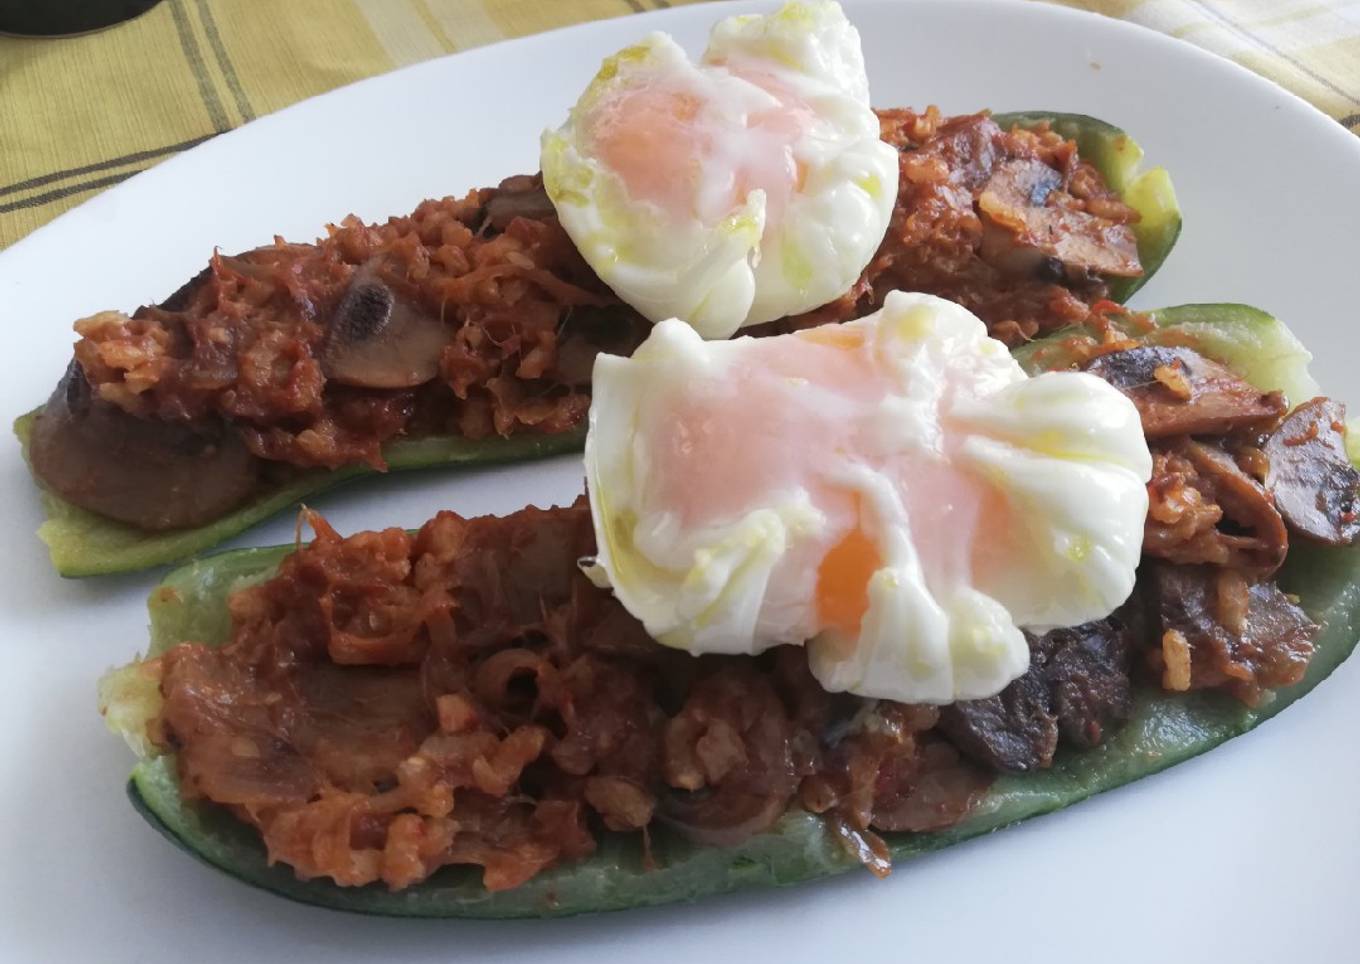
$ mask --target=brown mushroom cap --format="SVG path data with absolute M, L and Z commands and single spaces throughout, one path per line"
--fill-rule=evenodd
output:
M 1218 445 L 1184 438 L 1175 449 L 1192 465 L 1216 502 L 1222 507 L 1226 522 L 1232 524 L 1232 531 L 1221 526 L 1214 532 L 1212 542 L 1220 553 L 1200 560 L 1243 570 L 1263 579 L 1273 574 L 1284 562 L 1288 549 L 1288 535 L 1284 522 L 1269 493 L 1263 486 L 1241 469 L 1233 457 Z
M 1031 652 L 1030 668 L 999 694 L 986 699 L 956 702 L 940 709 L 939 729 L 964 755 L 990 768 L 1023 773 L 1051 765 L 1060 738 L 1083 748 L 1099 745 L 1109 727 L 1132 714 L 1131 658 L 1134 636 L 1122 618 L 1114 616 L 1074 627 L 1056 629 L 1042 635 L 1026 634 Z
M 714 846 L 730 846 L 770 828 L 786 810 L 798 784 L 791 748 L 792 725 L 772 686 L 748 670 L 743 669 L 702 679 L 691 691 L 682 712 L 667 722 L 662 735 L 662 752 L 668 784 L 658 800 L 657 819 L 697 843 Z
M 1047 271 L 1079 277 L 1092 274 L 1114 277 L 1138 277 L 1144 272 L 1138 257 L 1136 236 L 1128 225 L 1111 223 L 1085 212 L 1047 203 L 1050 194 L 1062 184 L 1061 174 L 1038 159 L 1014 159 L 998 165 L 980 193 L 977 204 L 984 226 L 982 257 L 1004 273 L 1019 276 Z
M 341 384 L 374 389 L 394 389 L 415 387 L 431 380 L 438 374 L 441 355 L 450 338 L 450 329 L 442 320 L 414 301 L 399 294 L 381 277 L 376 265 L 370 262 L 357 270 L 331 319 L 320 354 L 323 371 L 328 379 Z
M 539 220 L 556 216 L 556 210 L 545 190 L 540 176 L 518 175 L 504 180 L 485 205 L 483 228 L 502 233 L 517 217 Z
M 1191 349 L 1180 347 L 1142 346 L 1098 356 L 1084 370 L 1101 378 L 1128 396 L 1139 410 L 1145 434 L 1150 438 L 1180 435 L 1221 435 L 1240 428 L 1268 425 L 1285 412 L 1288 404 L 1279 392 L 1263 393 L 1221 364 L 1203 357 Z
M 1272 581 L 1245 584 L 1245 598 L 1225 605 L 1224 590 L 1235 582 L 1231 573 L 1213 567 L 1158 564 L 1141 573 L 1143 587 L 1156 618 L 1156 638 L 1163 638 L 1168 631 L 1176 632 L 1189 653 L 1189 690 L 1223 686 L 1250 706 L 1258 703 L 1266 691 L 1299 682 L 1306 670 L 1320 627 Z M 1154 669 L 1158 650 L 1152 650 Z
M 230 511 L 254 491 L 258 480 L 258 462 L 241 440 L 221 423 L 188 423 L 138 418 L 92 396 L 82 369 L 74 359 L 35 423 L 30 450 L 34 471 L 48 487 L 80 507 L 143 529 L 155 531 L 202 525 Z
M 1343 403 L 1320 396 L 1299 405 L 1280 424 L 1266 442 L 1264 450 L 1270 464 L 1265 483 L 1273 493 L 1276 505 L 1289 527 L 1302 536 L 1328 545 L 1352 545 L 1360 533 L 1360 475 L 1347 456 L 1345 448 L 1345 408 Z

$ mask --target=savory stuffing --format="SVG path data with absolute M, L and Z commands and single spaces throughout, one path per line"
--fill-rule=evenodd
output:
M 316 540 L 284 560 L 277 577 L 231 596 L 233 640 L 220 650 L 185 642 L 156 660 L 164 704 L 150 736 L 176 755 L 184 794 L 224 805 L 260 830 L 272 860 L 288 863 L 302 878 L 327 877 L 347 886 L 380 881 L 393 888 L 409 886 L 446 864 L 478 864 L 489 890 L 512 888 L 550 865 L 590 854 L 601 829 L 645 832 L 656 823 L 717 846 L 769 829 L 795 799 L 832 820 L 843 835 L 874 853 L 887 854 L 874 830 L 928 830 L 950 825 L 966 813 L 990 780 L 934 734 L 935 711 L 829 695 L 814 682 L 799 651 L 786 650 L 761 657 L 694 657 L 656 645 L 614 599 L 581 576 L 575 561 L 593 549 L 589 510 L 583 500 L 571 507 L 468 520 L 443 512 L 412 537 L 398 528 L 341 538 L 315 515 Z
M 1302 680 L 1320 627 L 1272 580 L 1289 552 L 1291 535 L 1332 545 L 1351 544 L 1360 533 L 1355 513 L 1360 477 L 1344 453 L 1344 405 L 1327 398 L 1310 399 L 1290 410 L 1280 393 L 1260 393 L 1239 376 L 1188 347 L 1123 347 L 1111 330 L 1084 367 L 1122 389 L 1138 407 L 1154 459 L 1139 581 L 1144 609 L 1152 615 L 1153 640 L 1144 653 L 1146 665 L 1170 691 L 1221 687 L 1248 705 L 1258 704 L 1270 691 Z
M 965 818 L 998 773 L 1046 769 L 1064 745 L 1073 753 L 1098 745 L 1131 715 L 1139 679 L 1172 692 L 1220 688 L 1250 706 L 1304 676 L 1319 627 L 1272 579 L 1288 547 L 1288 533 L 1262 478 L 1316 479 L 1315 524 L 1332 533 L 1351 524 L 1352 502 L 1337 497 L 1329 427 L 1345 418 L 1338 404 L 1315 399 L 1286 417 L 1262 415 L 1259 398 L 1226 371 L 1183 348 L 1171 359 L 1095 357 L 1087 368 L 1106 375 L 1150 366 L 1151 380 L 1119 382 L 1151 422 L 1222 427 L 1226 435 L 1152 435 L 1157 463 L 1138 591 L 1108 619 L 1030 637 L 1031 668 L 996 696 L 936 708 L 826 693 L 811 675 L 801 651 L 785 646 L 758 656 L 694 656 L 656 644 L 609 593 L 590 584 L 576 564 L 595 550 L 587 504 L 472 520 L 444 511 L 413 536 L 397 528 L 342 538 L 311 513 L 316 540 L 286 558 L 274 578 L 231 595 L 232 641 L 218 649 L 186 641 L 152 662 L 164 702 L 147 735 L 162 749 L 174 752 L 185 797 L 224 805 L 260 831 L 270 856 L 307 878 L 405 888 L 448 864 L 476 864 L 489 890 L 512 888 L 551 865 L 591 854 L 604 831 L 649 835 L 664 827 L 705 845 L 728 846 L 772 827 L 792 805 L 820 815 L 848 851 L 880 875 L 891 867 L 885 833 L 941 830 Z M 1296 463 L 1273 471 L 1269 454 L 1288 441 Z M 1169 410 L 1202 404 L 1211 415 Z
M 350 216 L 315 245 L 276 243 L 235 256 L 215 254 L 206 270 L 160 306 L 141 308 L 131 316 L 105 311 L 77 323 L 76 358 L 99 399 L 135 416 L 168 421 L 227 419 L 257 457 L 303 466 L 337 467 L 354 461 L 382 467 L 381 443 L 415 428 L 476 438 L 525 430 L 560 433 L 580 423 L 588 404 L 590 365 L 596 350 L 631 351 L 646 328 L 593 276 L 548 208 L 516 205 L 542 194 L 537 178 L 520 177 L 462 197 L 423 202 L 411 215 L 369 226 Z
M 234 256 L 215 254 L 206 269 L 163 303 L 132 313 L 105 311 L 78 322 L 74 364 L 35 425 L 34 468 L 47 485 L 79 506 L 152 531 L 201 524 L 229 511 L 264 485 L 297 468 L 384 467 L 383 444 L 403 436 L 437 434 L 473 439 L 529 433 L 559 434 L 582 426 L 588 406 L 592 363 L 597 352 L 631 353 L 650 327 L 589 269 L 563 230 L 537 176 L 519 176 L 459 198 L 425 201 L 412 214 L 369 226 L 350 216 L 313 245 L 283 241 Z M 1138 218 L 1068 140 L 1047 129 L 1004 131 L 985 114 L 946 118 L 934 109 L 880 111 L 883 138 L 900 151 L 900 191 L 888 233 L 862 277 L 843 297 L 810 313 L 746 330 L 754 335 L 855 318 L 876 309 L 893 288 L 937 294 L 959 302 L 987 321 L 993 335 L 1010 344 L 1089 318 L 1113 278 L 1141 275 L 1131 224 Z M 100 473 L 118 475 L 129 445 L 167 468 L 142 482 L 173 477 L 178 484 L 147 488 L 150 498 L 130 504 L 97 491 Z M 216 498 L 197 500 L 190 494 L 212 477 L 219 445 L 229 452 L 230 485 L 215 484 Z
M 1140 685 L 1176 692 L 1217 688 L 1250 706 L 1303 679 L 1320 627 L 1273 581 L 1294 536 L 1338 546 L 1356 539 L 1360 476 L 1345 457 L 1345 407 L 1322 397 L 1289 409 L 1279 393 L 1264 393 L 1185 343 L 1155 348 L 1132 340 L 1151 323 L 1107 303 L 1095 306 L 1084 337 L 1064 346 L 1083 369 L 1107 380 L 1135 402 L 1154 457 L 1138 589 L 1107 619 L 1029 637 L 1030 669 L 994 697 L 930 708 L 828 693 L 813 679 L 801 652 L 785 646 L 758 656 L 694 656 L 656 644 L 610 594 L 591 585 L 576 564 L 595 550 L 587 504 L 470 520 L 443 512 L 413 536 L 395 529 L 342 538 L 314 514 L 315 541 L 286 558 L 274 578 L 231 595 L 232 639 L 219 649 L 185 641 L 151 663 L 164 702 L 147 735 L 175 757 L 185 796 L 225 805 L 260 831 L 270 855 L 304 877 L 403 888 L 450 864 L 476 864 L 490 890 L 512 888 L 553 864 L 589 855 L 603 833 L 678 832 L 704 845 L 727 846 L 772 827 L 792 805 L 819 815 L 852 855 L 879 874 L 891 868 L 885 833 L 934 831 L 964 820 L 997 774 L 1049 768 L 1058 754 L 1096 747 L 1130 717 Z M 90 404 L 72 390 L 69 405 Z
M 1184 437 L 1154 448 L 1154 474 L 1149 486 L 1149 517 L 1145 529 L 1144 554 L 1184 564 L 1207 563 L 1270 575 L 1283 563 L 1288 547 L 1286 527 L 1270 493 L 1240 467 L 1230 454 L 1218 445 Z
M 1126 720 L 1133 710 L 1132 670 L 1135 636 L 1123 618 L 1117 615 L 1069 629 L 1057 629 L 1041 636 L 1030 635 L 1031 661 L 1029 671 L 996 696 L 987 699 L 958 702 L 940 709 L 941 729 L 966 755 L 995 770 L 1022 772 L 1050 766 L 1061 737 L 1075 747 L 1098 746 L 1106 732 Z
M 1109 279 L 1142 275 L 1133 228 L 1139 217 L 1105 182 L 1099 171 L 1078 156 L 1076 144 L 1047 128 L 1004 130 L 986 114 L 945 117 L 934 106 L 923 112 L 902 109 L 879 111 L 883 138 L 900 150 L 899 200 L 884 242 L 855 287 L 822 309 L 769 326 L 779 331 L 860 317 L 878 308 L 889 290 L 922 291 L 962 304 L 988 324 L 990 335 L 1012 346 L 1070 325 L 1084 323 L 1109 293 Z
M 1146 651 L 1150 668 L 1180 682 L 1167 688 L 1180 690 L 1222 687 L 1247 704 L 1256 705 L 1269 690 L 1300 682 L 1313 652 L 1313 640 L 1319 628 L 1300 607 L 1272 582 L 1247 583 L 1234 577 L 1233 571 L 1201 566 L 1154 565 L 1146 576 L 1146 588 L 1164 629 L 1161 647 Z

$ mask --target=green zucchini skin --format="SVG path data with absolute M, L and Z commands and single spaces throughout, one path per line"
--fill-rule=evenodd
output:
M 225 541 L 307 498 L 347 481 L 375 474 L 365 466 L 348 466 L 339 470 L 307 472 L 285 485 L 261 493 L 239 508 L 206 526 L 161 533 L 149 533 L 81 509 L 43 488 L 42 501 L 47 520 L 38 531 L 60 576 L 87 577 L 136 571 L 182 562 Z M 1144 276 L 1116 281 L 1111 287 L 1111 298 L 1123 301 L 1152 276 L 1167 256 L 1180 231 L 1180 216 L 1166 171 L 1158 169 L 1138 175 L 1136 169 L 1143 152 L 1123 131 L 1101 120 L 1083 115 L 1039 111 L 993 115 L 1002 126 L 1032 126 L 1045 120 L 1066 137 L 1076 140 L 1080 150 L 1144 217 L 1137 229 Z M 580 450 L 584 443 L 584 428 L 567 434 L 522 436 L 474 441 L 448 437 L 396 441 L 383 450 L 391 471 L 514 462 Z M 36 409 L 16 420 L 14 430 L 26 452 Z
M 504 918 L 562 916 L 687 901 L 743 889 L 789 885 L 842 873 L 856 866 L 816 818 L 795 808 L 771 831 L 730 849 L 696 847 L 661 828 L 653 836 L 653 852 L 660 869 L 644 870 L 637 840 L 609 833 L 591 859 L 551 869 L 515 890 L 490 895 L 482 888 L 475 868 L 444 868 L 428 881 L 394 894 L 376 885 L 348 890 L 324 881 L 299 881 L 287 866 L 268 867 L 259 837 L 220 808 L 181 800 L 171 756 L 145 759 L 134 770 L 127 791 L 135 807 L 159 832 L 190 854 L 244 882 L 296 901 L 352 912 L 389 916 Z M 1062 752 L 1049 771 L 999 777 L 976 810 L 960 825 L 938 834 L 886 834 L 900 873 L 909 859 L 1067 806 L 1183 762 L 1259 725 L 1311 691 L 1350 655 L 1360 637 L 1360 548 L 1329 548 L 1299 543 L 1292 546 L 1280 582 L 1324 628 L 1305 679 L 1252 709 L 1223 694 L 1203 692 L 1172 696 L 1152 686 L 1139 689 L 1133 719 L 1092 751 Z M 152 656 L 187 638 L 220 645 L 231 633 L 225 598 L 236 587 L 268 577 L 291 546 L 220 553 L 173 571 L 150 598 Z M 1190 305 L 1153 312 L 1158 327 L 1146 337 L 1155 342 L 1171 331 L 1231 365 L 1245 352 L 1266 351 L 1268 358 L 1257 358 L 1253 380 L 1264 389 L 1307 378 L 1307 353 L 1282 324 L 1259 310 L 1238 305 Z M 1016 353 L 1029 368 L 1064 367 L 1069 334 L 1059 333 Z

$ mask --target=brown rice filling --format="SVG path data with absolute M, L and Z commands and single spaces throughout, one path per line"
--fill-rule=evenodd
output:
M 558 222 L 537 177 L 517 177 L 459 198 L 425 201 L 411 214 L 371 226 L 349 216 L 315 244 L 276 243 L 236 256 L 215 254 L 204 272 L 160 306 L 96 314 L 77 323 L 76 359 L 97 400 L 141 418 L 185 422 L 224 419 L 259 459 L 305 467 L 363 463 L 382 468 L 381 444 L 402 435 L 437 433 L 471 438 L 566 431 L 582 423 L 588 405 L 591 363 L 599 350 L 628 354 L 649 328 L 589 270 Z M 932 109 L 881 111 L 884 139 L 902 152 L 899 195 L 891 226 L 875 258 L 850 292 L 823 308 L 751 332 L 784 330 L 862 316 L 894 288 L 934 293 L 958 301 L 981 316 L 1009 345 L 1084 319 L 1107 293 L 1106 276 L 1141 274 L 1130 224 L 1138 217 L 1078 155 L 1075 144 L 1050 131 L 1002 130 L 984 114 L 947 118 Z
M 783 646 L 757 657 L 696 657 L 658 645 L 609 593 L 592 586 L 575 563 L 595 550 L 587 504 L 469 520 L 444 511 L 413 536 L 397 528 L 342 538 L 312 513 L 315 540 L 284 559 L 275 577 L 231 595 L 232 638 L 220 649 L 185 641 L 149 664 L 164 701 L 148 736 L 175 757 L 185 797 L 221 804 L 259 830 L 270 856 L 305 877 L 404 888 L 451 864 L 477 865 L 489 890 L 512 888 L 555 863 L 588 856 L 604 833 L 679 833 L 707 846 L 728 846 L 770 828 L 793 806 L 821 815 L 850 852 L 879 874 L 890 869 L 883 833 L 942 830 L 965 818 L 998 773 L 1048 768 L 1061 744 L 1078 751 L 1100 744 L 1131 715 L 1138 680 L 1171 692 L 1217 688 L 1250 705 L 1303 678 L 1319 627 L 1273 580 L 1292 534 L 1345 541 L 1360 475 L 1340 462 L 1342 406 L 1322 398 L 1283 412 L 1283 404 L 1189 350 L 1125 345 L 1112 336 L 1086 366 L 1130 395 L 1140 410 L 1156 461 L 1138 588 L 1125 607 L 1107 619 L 1030 638 L 1031 668 L 995 697 L 935 708 L 826 693 L 812 677 L 800 648 Z M 1329 499 L 1293 497 L 1277 512 L 1274 493 L 1309 484 Z M 1217 434 L 1162 434 L 1178 426 L 1212 424 Z
M 656 645 L 615 600 L 580 575 L 575 560 L 594 548 L 588 505 L 469 520 L 442 512 L 413 537 L 398 528 L 341 538 L 315 515 L 316 540 L 285 560 L 277 577 L 231 596 L 233 640 L 220 650 L 185 642 L 155 661 L 165 702 L 151 737 L 176 754 L 184 794 L 227 806 L 261 832 L 271 859 L 290 864 L 301 877 L 404 888 L 447 864 L 479 864 L 489 890 L 515 887 L 549 865 L 590 854 L 601 830 L 647 833 L 659 824 L 710 845 L 730 845 L 771 827 L 797 797 L 808 809 L 829 814 L 841 833 L 886 872 L 886 851 L 870 827 L 923 831 L 949 826 L 969 810 L 990 779 L 932 732 L 937 712 L 826 694 L 810 676 L 801 650 L 786 648 L 759 658 L 694 657 Z

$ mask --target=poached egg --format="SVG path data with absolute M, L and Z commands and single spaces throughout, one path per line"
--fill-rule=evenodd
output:
M 881 310 L 860 320 L 773 337 L 707 343 L 684 321 L 662 320 L 632 358 L 602 355 L 596 361 L 585 464 L 598 550 L 586 572 L 601 586 L 607 586 L 661 643 L 696 653 L 753 654 L 779 644 L 806 645 L 812 672 L 826 689 L 911 703 L 942 703 L 993 696 L 1026 670 L 1030 653 L 1020 627 L 1042 631 L 1107 616 L 1131 594 L 1140 553 L 1152 463 L 1136 408 L 1124 395 L 1094 375 L 1064 371 L 1030 378 L 978 318 L 956 304 L 929 295 L 892 292 Z
M 835 2 L 790 2 L 773 15 L 728 17 L 715 27 L 701 62 L 695 64 L 667 34 L 655 33 L 607 59 L 562 126 L 542 137 L 541 163 L 546 190 L 566 231 L 591 267 L 617 294 L 653 322 L 681 317 L 707 338 L 726 338 L 739 328 L 818 308 L 850 289 L 886 234 L 897 192 L 898 152 L 881 140 L 879 123 L 871 107 L 859 35 Z

